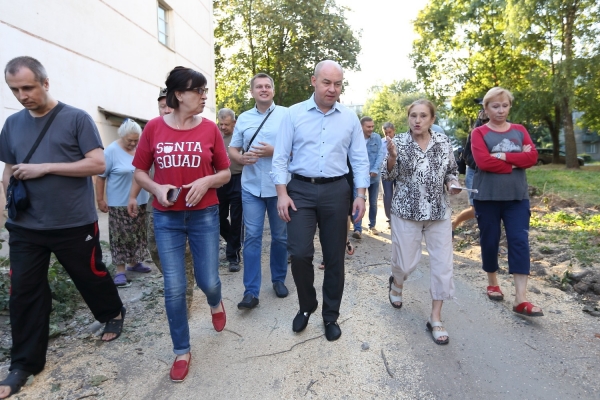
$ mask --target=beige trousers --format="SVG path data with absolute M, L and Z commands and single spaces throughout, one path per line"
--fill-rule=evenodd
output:
M 429 254 L 430 266 L 430 292 L 433 300 L 448 300 L 453 298 L 454 294 L 453 269 L 453 249 L 450 219 L 430 221 L 413 221 L 400 218 L 392 214 L 391 218 L 392 246 L 392 274 L 396 282 L 403 283 L 416 268 L 420 260 L 422 251 L 422 239 L 425 238 L 426 247 Z

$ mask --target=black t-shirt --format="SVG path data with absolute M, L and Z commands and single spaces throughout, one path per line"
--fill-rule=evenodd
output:
M 46 230 L 83 226 L 97 221 L 97 214 L 94 203 L 93 183 L 91 177 L 70 177 L 55 175 L 46 175 L 40 178 L 24 181 L 31 204 L 29 208 L 19 214 L 15 220 L 9 219 L 9 223 L 31 229 Z M 83 159 L 85 154 L 97 148 L 103 148 L 97 128 L 91 117 L 85 111 L 66 105 L 55 118 L 30 160 L 30 164 L 51 163 L 71 163 Z M 51 113 L 39 118 L 32 117 L 28 110 L 24 109 L 8 117 L 0 134 L 0 160 L 8 164 L 19 164 L 24 160 L 47 121 Z

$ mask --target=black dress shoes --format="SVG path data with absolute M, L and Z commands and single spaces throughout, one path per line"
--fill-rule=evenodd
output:
M 248 294 L 244 295 L 243 300 L 239 303 L 238 304 L 238 309 L 243 310 L 249 310 L 255 308 L 259 303 L 259 299 L 255 297 L 251 294 Z
M 333 341 L 338 340 L 342 333 L 340 328 L 336 321 L 332 322 L 324 322 L 325 326 L 325 335 L 327 340 L 329 341 Z
M 305 312 L 299 311 L 298 312 L 293 321 L 293 331 L 297 333 L 303 331 L 306 327 L 308 323 L 310 315 L 315 312 L 318 306 L 318 302 L 313 309 L 309 312 Z
M 280 281 L 277 281 L 273 283 L 273 288 L 278 298 L 284 298 L 288 296 L 288 290 L 284 283 Z
M 239 264 L 239 262 L 229 262 L 229 271 L 232 272 L 239 272 L 241 268 Z

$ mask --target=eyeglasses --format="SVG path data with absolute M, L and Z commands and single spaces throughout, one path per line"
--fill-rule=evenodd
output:
M 208 93 L 209 89 L 210 88 L 206 88 L 198 87 L 196 88 L 189 88 L 185 90 L 188 91 L 194 91 L 201 95 L 206 94 Z

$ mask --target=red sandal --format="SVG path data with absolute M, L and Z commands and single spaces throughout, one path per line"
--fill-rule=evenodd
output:
M 502 301 L 504 300 L 504 296 L 500 288 L 500 286 L 487 286 L 487 294 L 489 299 L 493 301 Z
M 544 315 L 542 311 L 534 312 L 532 311 L 535 306 L 532 303 L 528 302 L 523 302 L 518 305 L 513 307 L 513 312 L 523 315 L 533 317 L 539 316 L 543 316 Z

